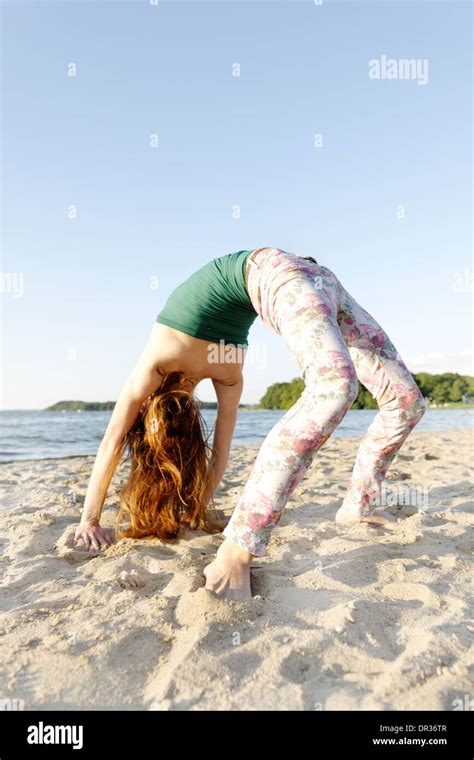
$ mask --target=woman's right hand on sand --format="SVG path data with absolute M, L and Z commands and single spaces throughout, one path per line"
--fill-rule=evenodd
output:
M 114 544 L 113 540 L 107 531 L 96 521 L 87 521 L 83 523 L 81 522 L 76 530 L 74 537 L 74 541 L 77 543 L 80 539 L 82 539 L 86 549 L 90 550 L 91 547 L 99 551 L 102 545 L 106 546 Z

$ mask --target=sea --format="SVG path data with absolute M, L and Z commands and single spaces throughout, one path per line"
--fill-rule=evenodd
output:
M 0 411 L 0 462 L 23 460 L 58 458 L 74 456 L 94 455 L 107 426 L 111 412 L 88 411 L 80 412 L 26 411 Z M 268 433 L 285 412 L 280 410 L 239 410 L 233 437 L 233 446 L 262 443 Z M 474 409 L 449 409 L 438 408 L 427 410 L 415 431 L 445 431 L 456 429 L 472 428 L 474 423 Z M 363 434 L 376 414 L 377 410 L 350 410 L 334 433 L 334 437 L 359 436 Z M 202 414 L 211 443 L 216 410 L 204 409 Z

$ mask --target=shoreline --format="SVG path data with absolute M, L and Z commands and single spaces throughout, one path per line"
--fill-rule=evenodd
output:
M 97 453 L 89 454 L 67 454 L 63 456 L 51 457 L 45 457 L 22 459 L 16 459 L 0 461 L 0 467 L 8 465 L 23 464 L 32 464 L 40 462 L 46 463 L 51 462 L 61 462 L 65 460 L 84 459 L 95 459 Z M 431 435 L 457 433 L 474 433 L 474 428 L 463 427 L 459 428 L 452 428 L 435 431 L 431 430 L 423 431 L 414 430 L 409 436 L 408 441 L 414 436 L 423 435 Z M 238 443 L 231 447 L 231 453 L 239 448 L 256 447 L 260 448 L 263 442 L 253 443 Z M 331 439 L 342 440 L 349 440 L 360 439 L 365 431 L 358 434 L 343 436 L 332 436 Z
M 56 410 L 48 408 L 37 408 L 31 409 L 24 408 L 20 409 L 0 409 L 0 413 L 34 413 L 39 412 L 58 413 L 83 413 L 96 412 L 101 413 L 108 412 L 112 412 L 114 408 L 107 410 L 97 410 L 92 409 L 86 410 Z M 427 405 L 427 409 L 432 410 L 436 409 L 443 410 L 467 410 L 474 409 L 474 404 L 463 404 L 456 402 Z M 264 407 L 260 407 L 252 405 L 239 405 L 239 411 L 286 411 L 286 408 L 271 409 Z M 217 402 L 211 401 L 202 403 L 209 404 L 216 404 L 216 406 L 210 407 L 207 406 L 202 408 L 203 411 L 217 411 Z M 357 408 L 351 409 L 349 411 L 377 411 L 377 408 L 365 408 L 361 409 Z

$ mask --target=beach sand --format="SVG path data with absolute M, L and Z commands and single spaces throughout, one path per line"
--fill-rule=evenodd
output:
M 0 698 L 24 701 L 24 709 L 270 710 L 454 710 L 474 699 L 474 628 L 472 604 L 473 577 L 471 560 L 473 547 L 472 431 L 412 433 L 390 468 L 385 486 L 390 489 L 408 488 L 417 505 L 389 507 L 401 518 L 390 530 L 361 524 L 348 530 L 334 523 L 351 471 L 359 438 L 334 438 L 325 444 L 288 504 L 265 557 L 254 559 L 252 574 L 254 599 L 243 603 L 223 601 L 203 588 L 202 570 L 212 559 L 223 537 L 191 531 L 173 545 L 155 540 L 124 540 L 101 552 L 89 552 L 73 542 L 94 457 L 9 463 L 0 466 L 1 510 L 1 547 Z M 215 501 L 222 514 L 229 518 L 259 447 L 254 445 L 235 448 Z M 114 475 L 101 524 L 113 530 L 123 469 Z

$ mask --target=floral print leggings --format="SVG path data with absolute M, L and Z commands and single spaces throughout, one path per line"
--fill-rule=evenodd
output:
M 396 453 L 425 411 L 425 402 L 412 376 L 392 342 L 377 322 L 348 293 L 331 270 L 317 263 L 278 249 L 260 249 L 248 266 L 248 291 L 253 305 L 265 325 L 282 336 L 301 370 L 306 387 L 298 400 L 284 415 L 267 435 L 259 451 L 247 482 L 224 533 L 227 538 L 256 556 L 264 556 L 273 530 L 280 520 L 284 507 L 311 464 L 316 453 L 340 423 L 357 396 L 359 380 L 376 399 L 379 411 L 361 440 L 347 492 L 339 513 L 357 520 L 373 511 L 371 505 L 380 493 L 381 483 Z

